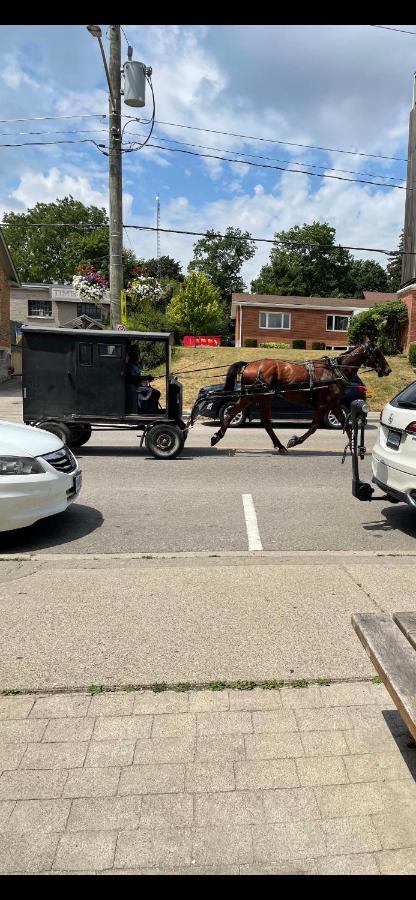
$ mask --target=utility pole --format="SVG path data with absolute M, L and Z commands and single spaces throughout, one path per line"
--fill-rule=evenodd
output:
M 122 258 L 123 236 L 122 187 L 121 116 L 121 44 L 120 25 L 109 25 L 110 52 L 109 57 L 109 79 L 111 87 L 109 101 L 109 174 L 110 268 L 110 323 L 112 328 L 116 328 L 121 322 L 121 292 L 124 286 L 123 281 L 123 263 Z
M 160 225 L 160 199 L 158 194 L 156 198 L 157 203 L 156 214 L 157 241 L 157 279 L 160 283 L 161 273 L 160 245 L 160 231 L 159 233 Z
M 415 72 L 413 83 L 413 102 L 409 120 L 408 162 L 407 169 L 406 196 L 404 234 L 404 250 L 410 255 L 403 255 L 402 260 L 402 285 L 416 280 L 416 74 Z

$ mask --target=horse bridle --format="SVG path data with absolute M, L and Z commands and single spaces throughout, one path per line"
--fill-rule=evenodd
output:
M 376 349 L 378 349 L 368 344 L 361 345 L 365 348 L 366 352 L 370 357 L 367 363 L 367 365 L 372 363 L 372 367 L 377 374 L 382 374 L 383 368 L 382 361 L 377 358 Z

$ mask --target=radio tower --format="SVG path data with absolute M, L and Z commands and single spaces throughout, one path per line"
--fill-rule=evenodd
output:
M 157 240 L 157 280 L 160 281 L 161 275 L 161 270 L 160 247 L 160 201 L 159 194 L 156 197 L 157 204 L 156 211 L 156 218 Z

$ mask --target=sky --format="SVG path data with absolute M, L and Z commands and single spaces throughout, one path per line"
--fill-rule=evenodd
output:
M 416 37 L 365 25 L 122 25 L 135 59 L 152 67 L 157 120 L 149 143 L 163 145 L 164 149 L 148 147 L 123 155 L 123 204 L 125 225 L 156 225 L 156 195 L 160 195 L 161 227 L 202 232 L 210 228 L 222 232 L 229 226 L 237 226 L 257 237 L 272 238 L 276 231 L 319 220 L 335 226 L 337 241 L 348 245 L 395 249 L 403 226 L 405 190 L 408 124 L 416 65 Z M 0 144 L 63 140 L 107 142 L 107 87 L 98 43 L 82 25 L 9 25 L 0 29 Z M 108 209 L 108 160 L 92 142 L 43 146 L 0 147 L 0 217 L 8 210 L 23 211 L 39 202 L 48 202 L 67 196 Z M 184 272 L 193 254 L 194 237 L 162 233 L 161 252 L 181 261 Z M 125 146 L 129 147 L 129 135 L 148 135 L 149 124 L 127 120 L 135 116 L 148 121 L 153 110 L 148 89 L 145 109 L 133 109 L 122 103 Z M 125 245 L 144 258 L 156 256 L 156 234 L 125 229 Z M 247 287 L 269 258 L 270 246 L 260 243 L 253 259 L 243 265 L 243 274 Z M 250 160 L 256 167 L 174 152 L 172 148 Z M 397 188 L 334 179 L 328 175 L 379 182 L 394 180 Z M 386 256 L 356 251 L 357 258 L 373 258 L 386 265 Z M 127 40 L 122 36 L 122 62 L 127 61 Z M 105 49 L 108 54 L 107 25 L 101 25 Z M 416 31 L 416 25 L 390 26 Z M 299 174 L 304 169 L 327 177 Z M 293 143 L 331 149 L 309 149 Z M 232 137 L 212 131 L 246 135 Z

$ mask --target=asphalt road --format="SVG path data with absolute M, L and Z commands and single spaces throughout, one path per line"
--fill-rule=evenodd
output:
M 77 454 L 83 470 L 83 487 L 79 500 L 64 514 L 36 524 L 31 528 L 1 536 L 1 553 L 37 551 L 48 553 L 146 553 L 192 551 L 224 552 L 249 550 L 253 535 L 248 533 L 242 495 L 251 495 L 258 539 L 263 550 L 334 551 L 341 549 L 379 551 L 415 549 L 416 517 L 405 505 L 392 506 L 384 498 L 361 504 L 351 496 L 351 461 L 341 464 L 345 436 L 335 431 L 320 431 L 299 448 L 291 450 L 286 458 L 275 454 L 263 429 L 257 425 L 238 430 L 230 430 L 220 445 L 211 449 L 210 439 L 215 426 L 201 422 L 191 431 L 182 455 L 174 461 L 158 461 L 139 448 L 139 441 L 136 433 L 97 432 Z M 3 386 L 0 391 L 0 418 L 20 420 L 19 386 L 17 382 L 12 388 Z M 293 433 L 302 433 L 307 425 L 277 426 L 280 439 L 285 443 Z M 374 415 L 367 434 L 367 445 L 370 450 L 377 434 L 377 423 Z M 362 477 L 371 480 L 370 455 L 362 464 Z

